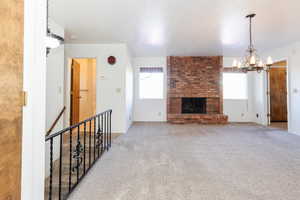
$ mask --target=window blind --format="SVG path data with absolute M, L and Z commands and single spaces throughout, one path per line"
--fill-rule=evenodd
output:
M 141 73 L 162 73 L 163 72 L 163 68 L 161 67 L 141 67 L 140 70 Z

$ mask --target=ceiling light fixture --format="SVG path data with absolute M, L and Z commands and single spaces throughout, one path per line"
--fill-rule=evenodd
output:
M 47 0 L 47 35 L 45 41 L 46 39 L 45 43 L 46 41 L 47 55 L 50 51 L 50 49 L 58 48 L 62 43 L 63 45 L 64 39 L 64 38 L 52 32 L 49 26 L 49 0 Z
M 239 60 L 234 60 L 233 63 L 233 67 L 238 68 L 245 72 L 254 71 L 260 72 L 269 70 L 269 69 L 273 64 L 272 58 L 270 57 L 269 56 L 265 64 L 260 58 L 257 53 L 257 50 L 254 48 L 252 34 L 252 19 L 257 15 L 255 14 L 250 14 L 245 17 L 248 18 L 249 18 L 249 30 L 250 40 L 250 44 L 247 50 L 246 49 L 246 54 L 242 60 L 238 61 Z

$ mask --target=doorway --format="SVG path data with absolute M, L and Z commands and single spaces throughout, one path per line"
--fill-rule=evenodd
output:
M 269 93 L 270 103 L 270 107 L 269 111 L 270 115 L 270 126 L 287 130 L 288 128 L 288 114 L 287 93 L 287 62 L 285 61 L 279 61 L 281 62 L 276 62 L 269 71 L 269 87 L 270 95 Z
M 71 65 L 71 87 L 70 98 L 71 102 L 70 107 L 70 124 L 73 125 L 85 120 L 95 115 L 96 113 L 96 58 L 73 58 Z

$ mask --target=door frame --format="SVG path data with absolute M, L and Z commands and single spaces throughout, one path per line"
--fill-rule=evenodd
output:
M 291 93 L 289 73 L 290 73 L 289 66 L 289 62 L 288 58 L 285 58 L 274 61 L 274 63 L 284 61 L 286 61 L 287 64 L 286 69 L 286 82 L 287 88 L 286 86 L 287 92 L 287 116 L 288 130 L 290 130 L 290 109 L 290 97 Z M 266 84 L 265 91 L 266 99 L 267 117 L 266 115 L 267 126 L 270 126 L 271 124 L 271 119 L 270 115 L 271 109 L 270 101 L 271 103 L 270 94 L 270 74 L 268 71 L 266 74 Z
M 46 50 L 45 46 L 46 26 L 46 1 L 34 0 L 24 0 L 24 58 L 23 62 L 24 67 L 23 76 L 23 90 L 27 92 L 27 105 L 23 109 L 22 140 L 22 167 L 21 190 L 21 200 L 39 200 L 44 199 L 45 167 L 45 144 L 46 122 Z
M 97 57 L 90 57 L 72 56 L 74 57 L 70 57 L 66 58 L 66 62 L 65 79 L 65 96 L 66 114 L 64 120 L 64 126 L 66 127 L 70 126 L 71 116 L 70 117 L 71 111 L 71 89 L 71 74 L 72 60 L 75 59 L 95 59 L 96 61 L 96 103 L 97 101 L 97 87 L 98 89 L 97 82 L 98 65 L 98 61 Z M 97 111 L 97 102 L 96 104 L 96 113 Z

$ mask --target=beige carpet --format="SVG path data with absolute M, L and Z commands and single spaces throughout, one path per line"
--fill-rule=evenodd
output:
M 274 128 L 269 128 L 253 125 L 243 125 L 239 124 L 222 126 L 188 125 L 173 125 L 162 123 L 136 123 L 130 130 L 128 134 L 121 136 L 114 141 L 111 151 L 104 155 L 70 197 L 71 200 L 300 200 L 300 137 Z

